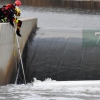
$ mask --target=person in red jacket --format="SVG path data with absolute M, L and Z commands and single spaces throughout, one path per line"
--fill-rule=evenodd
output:
M 21 4 L 22 3 L 18 0 L 16 0 L 14 4 L 9 4 L 5 5 L 1 8 L 0 9 L 0 16 L 1 22 L 5 22 L 9 21 L 12 26 L 14 27 L 14 23 L 13 22 L 17 23 L 17 28 L 16 32 L 18 36 L 21 36 L 20 32 L 20 28 L 22 24 L 22 21 L 19 20 L 14 17 L 14 14 L 16 16 L 20 16 L 21 13 L 19 8 L 15 6 L 20 6 Z

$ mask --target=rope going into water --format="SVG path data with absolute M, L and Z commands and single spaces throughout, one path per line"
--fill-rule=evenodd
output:
M 26 78 L 25 77 L 24 67 L 23 67 L 22 57 L 21 56 L 20 46 L 19 45 L 18 37 L 16 33 L 16 27 L 15 30 L 14 30 L 15 32 L 14 32 L 16 36 L 16 40 L 17 40 L 17 47 L 18 47 L 18 51 L 19 51 L 20 59 L 21 60 L 22 72 L 23 72 L 24 81 L 26 85 Z M 14 55 L 15 55 L 15 52 L 14 52 Z M 17 77 L 18 77 L 18 74 Z M 19 69 L 18 70 L 19 70 Z M 19 71 L 18 71 L 19 72 Z

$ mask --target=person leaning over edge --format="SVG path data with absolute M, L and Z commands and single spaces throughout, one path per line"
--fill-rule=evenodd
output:
M 5 14 L 9 12 L 7 12 L 9 8 L 11 10 L 14 12 L 15 12 L 15 8 L 21 5 L 21 2 L 18 0 L 17 0 L 13 3 L 15 4 L 8 4 L 3 6 L 0 10 L 0 19 L 3 19 L 1 20 L 0 21 L 2 22 L 6 22 L 6 20 L 4 14 L 5 12 Z M 4 8 L 6 9 L 1 9 Z
M 21 37 L 20 30 L 21 24 L 22 26 L 22 21 L 17 19 L 16 15 L 17 16 L 20 16 L 21 15 L 21 11 L 20 10 L 17 6 L 21 5 L 21 2 L 18 0 L 16 0 L 14 4 L 9 4 L 5 5 L 1 8 L 0 9 L 0 21 L 3 22 L 10 22 L 10 23 L 14 28 L 14 23 L 13 23 L 14 21 L 17 25 L 17 30 L 16 31 L 17 35 Z

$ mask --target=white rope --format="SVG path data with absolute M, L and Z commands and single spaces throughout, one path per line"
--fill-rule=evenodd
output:
M 22 67 L 23 75 L 25 83 L 26 84 L 25 74 L 24 71 L 22 59 L 21 54 L 20 48 L 18 40 L 18 37 L 16 33 L 16 28 L 15 31 L 16 37 L 18 49 L 20 57 Z
M 15 84 L 17 84 L 18 77 L 19 73 L 19 67 L 17 70 L 16 81 L 15 79 Z
M 16 77 L 15 84 L 17 84 L 18 74 L 17 65 L 16 52 L 16 38 L 15 37 L 16 35 L 14 31 L 14 55 L 16 66 L 17 73 Z

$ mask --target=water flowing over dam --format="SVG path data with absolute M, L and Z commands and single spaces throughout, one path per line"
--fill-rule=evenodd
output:
M 96 34 L 98 34 L 99 30 L 100 22 L 99 24 L 100 17 L 100 13 L 96 12 L 92 12 L 76 10 L 68 10 L 64 9 L 60 10 L 58 7 L 58 9 L 54 9 L 48 8 L 50 9 L 44 8 L 39 8 L 31 7 L 29 8 L 24 8 L 26 9 L 25 11 L 30 11 L 30 17 L 31 16 L 34 16 L 38 18 L 38 25 L 40 28 L 34 32 L 32 34 L 26 46 L 25 53 L 23 54 L 23 58 L 25 70 L 26 78 L 27 82 L 29 82 L 33 81 L 34 76 L 38 79 L 43 80 L 46 78 L 50 78 L 63 81 L 64 80 L 100 80 L 99 76 L 100 72 L 99 68 L 100 64 L 99 62 L 100 52 L 100 48 L 96 45 L 95 44 L 97 40 L 99 36 L 94 34 L 97 32 Z M 88 34 L 92 34 L 92 36 L 90 35 L 91 38 L 90 38 L 84 42 L 83 34 Z M 21 71 L 18 79 L 20 84 L 23 80 L 23 76 Z M 95 41 L 95 42 L 92 42 L 88 45 L 85 43 L 91 41 L 92 38 L 92 41 L 96 40 Z M 88 30 L 89 31 L 83 31 L 82 29 L 84 28 Z M 23 10 L 23 12 L 24 16 L 29 16 L 29 15 L 25 14 Z M 84 36 L 86 39 L 87 35 L 86 35 Z M 93 37 L 96 37 L 96 39 L 94 38 Z
M 36 33 L 31 36 L 27 44 L 27 46 L 24 52 L 23 56 L 24 60 L 24 64 L 26 72 L 26 78 L 27 82 L 31 82 L 32 81 L 34 77 L 40 80 L 45 80 L 45 78 L 50 78 L 54 80 L 62 81 L 69 80 L 96 80 L 100 79 L 99 74 L 100 76 L 100 67 L 99 69 L 100 63 L 100 45 L 97 45 L 95 44 L 97 39 L 98 39 L 98 35 L 96 38 L 91 37 L 95 35 L 95 33 L 100 33 L 100 30 L 94 30 L 68 29 L 49 29 L 41 28 L 37 30 Z

